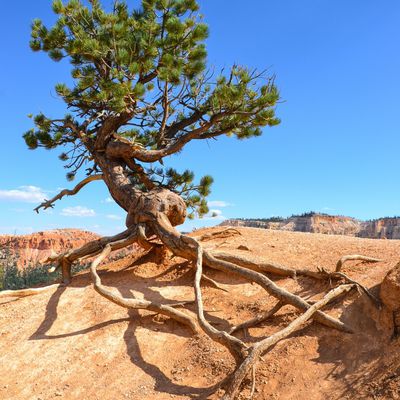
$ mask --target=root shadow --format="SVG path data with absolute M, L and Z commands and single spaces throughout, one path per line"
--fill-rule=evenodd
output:
M 320 363 L 333 364 L 331 371 L 323 379 L 339 381 L 344 387 L 342 391 L 337 395 L 336 400 L 342 399 L 350 394 L 356 398 L 359 396 L 359 391 L 366 387 L 376 376 L 378 372 L 376 367 L 384 357 L 384 351 L 387 341 L 383 337 L 383 332 L 378 329 L 376 320 L 371 315 L 369 311 L 370 307 L 374 307 L 369 299 L 362 295 L 358 295 L 352 302 L 343 308 L 343 313 L 340 320 L 348 324 L 354 329 L 354 333 L 350 335 L 344 335 L 339 332 L 330 330 L 318 335 L 318 350 L 319 356 L 312 361 Z
M 145 317 L 141 317 L 137 310 L 128 310 L 129 319 L 130 321 L 126 330 L 123 336 L 128 354 L 132 363 L 137 366 L 154 379 L 155 383 L 154 390 L 163 393 L 168 393 L 172 395 L 183 395 L 187 396 L 191 399 L 205 400 L 211 394 L 215 391 L 219 383 L 209 387 L 198 388 L 186 385 L 182 385 L 175 383 L 157 366 L 147 361 L 144 357 L 141 351 L 140 344 L 135 333 L 138 326 L 138 321 L 143 321 Z M 174 321 L 170 320 L 159 325 L 157 324 L 157 331 L 161 330 L 169 333 L 172 332 L 176 334 L 180 331 L 185 331 L 178 334 L 188 338 L 192 336 L 188 329 L 180 326 Z M 127 297 L 133 297 L 129 290 L 119 289 L 122 296 Z M 154 330 L 155 326 L 151 324 L 147 324 L 145 328 Z
M 57 311 L 59 301 L 62 295 L 68 287 L 66 286 L 60 286 L 51 296 L 46 306 L 45 316 L 42 322 L 37 329 L 29 338 L 29 340 L 36 340 L 49 339 L 53 337 L 46 334 L 51 328 L 56 320 L 58 315 L 58 309 Z

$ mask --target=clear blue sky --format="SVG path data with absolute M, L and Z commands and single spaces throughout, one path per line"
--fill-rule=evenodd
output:
M 183 153 L 165 162 L 182 169 L 189 167 L 199 175 L 210 173 L 216 178 L 211 196 L 213 209 L 219 210 L 221 217 L 266 217 L 274 215 L 284 216 L 311 210 L 348 215 L 364 219 L 400 214 L 399 116 L 400 110 L 400 2 L 396 0 L 273 0 L 229 0 L 200 0 L 202 13 L 211 30 L 208 41 L 209 63 L 219 68 L 236 63 L 264 69 L 276 74 L 283 101 L 276 112 L 282 120 L 281 126 L 265 129 L 262 137 L 240 142 L 232 139 L 190 144 Z M 103 184 L 97 181 L 76 196 L 59 202 L 51 213 L 36 214 L 31 210 L 42 195 L 53 196 L 59 188 L 72 186 L 65 178 L 65 170 L 57 157 L 60 151 L 28 151 L 21 137 L 22 133 L 31 127 L 27 114 L 42 111 L 55 117 L 64 113 L 64 104 L 54 95 L 53 84 L 69 80 L 68 63 L 54 63 L 44 54 L 31 52 L 28 45 L 32 18 L 39 17 L 49 24 L 54 20 L 49 0 L 9 1 L 3 3 L 0 30 L 2 36 L 0 102 L 2 148 L 0 160 L 0 233 L 20 233 L 62 227 L 77 227 L 109 234 L 123 229 L 125 215 L 117 206 L 107 201 L 108 193 Z M 185 225 L 183 229 L 220 222 L 206 219 Z

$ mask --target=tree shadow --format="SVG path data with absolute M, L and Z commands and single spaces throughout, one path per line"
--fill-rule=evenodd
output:
M 123 336 L 128 354 L 131 362 L 153 378 L 155 382 L 154 390 L 175 395 L 185 395 L 192 399 L 206 399 L 219 388 L 220 383 L 205 387 L 195 387 L 174 383 L 160 368 L 146 360 L 141 350 L 140 344 L 136 336 L 137 327 L 144 327 L 150 331 L 170 333 L 186 338 L 193 337 L 191 330 L 168 318 L 161 323 L 154 321 L 155 313 L 141 316 L 137 310 L 128 310 L 128 317 L 105 321 L 86 328 L 71 332 L 56 334 L 48 334 L 59 315 L 58 306 L 63 293 L 69 288 L 80 288 L 89 286 L 91 282 L 90 272 L 82 272 L 75 276 L 71 284 L 64 286 L 60 285 L 51 296 L 46 306 L 44 319 L 34 333 L 30 336 L 28 340 L 47 340 L 60 339 L 89 333 L 118 323 L 129 322 L 128 326 Z M 129 298 L 133 297 L 131 290 L 139 290 L 147 300 L 168 305 L 180 301 L 165 298 L 156 288 L 165 286 L 165 282 L 158 279 L 168 274 L 168 270 L 185 266 L 185 263 L 174 265 L 159 274 L 150 278 L 141 277 L 135 273 L 135 267 L 141 265 L 149 256 L 145 254 L 123 269 L 116 271 L 103 269 L 98 271 L 105 285 L 112 287 L 120 292 L 123 297 Z M 179 286 L 190 281 L 187 275 L 191 268 L 183 272 L 179 278 L 168 282 L 168 286 Z M 218 319 L 209 315 L 210 318 L 214 323 L 218 323 Z
M 57 311 L 59 301 L 62 295 L 68 287 L 60 285 L 56 290 L 51 296 L 46 306 L 45 316 L 42 322 L 37 329 L 29 338 L 29 340 L 35 340 L 48 339 L 53 337 L 46 334 L 51 328 L 58 316 L 58 309 Z
M 377 375 L 383 359 L 385 347 L 387 346 L 389 338 L 385 338 L 383 332 L 378 328 L 376 317 L 379 312 L 374 304 L 364 295 L 352 299 L 351 303 L 344 307 L 340 320 L 352 328 L 355 333 L 349 334 L 331 330 L 318 334 L 318 350 L 319 356 L 312 361 L 320 363 L 334 365 L 325 378 L 340 381 L 344 386 L 344 390 L 335 398 L 338 400 L 343 398 L 352 394 L 357 397 L 357 392 L 361 389 L 369 384 Z M 317 329 L 313 326 L 311 330 Z
M 205 399 L 217 390 L 220 384 L 218 383 L 211 386 L 198 388 L 191 386 L 178 384 L 174 382 L 157 366 L 151 363 L 144 358 L 136 333 L 138 326 L 138 318 L 140 318 L 141 326 L 143 326 L 142 321 L 153 316 L 141 317 L 137 310 L 128 310 L 129 319 L 130 321 L 123 337 L 126 345 L 127 352 L 132 363 L 154 379 L 155 383 L 154 390 L 163 393 L 168 393 L 172 395 L 185 395 L 192 399 Z M 178 326 L 178 322 L 171 320 L 167 320 L 163 324 L 147 323 L 145 328 L 153 331 L 169 333 L 172 332 L 181 336 L 188 338 L 192 337 L 192 333 L 187 327 Z M 121 295 L 128 298 L 133 296 L 128 289 L 119 288 Z M 150 300 L 154 300 L 147 297 Z

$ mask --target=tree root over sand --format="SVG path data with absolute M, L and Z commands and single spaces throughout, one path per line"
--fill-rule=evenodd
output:
M 56 262 L 62 269 L 64 282 L 68 283 L 71 278 L 71 263 L 90 257 L 95 257 L 91 263 L 90 271 L 95 291 L 108 300 L 122 307 L 130 309 L 142 309 L 164 315 L 186 326 L 195 334 L 205 334 L 228 349 L 236 361 L 236 368 L 231 376 L 221 381 L 224 391 L 223 400 L 235 399 L 246 376 L 251 373 L 252 379 L 251 394 L 255 391 L 255 374 L 258 361 L 274 344 L 283 339 L 311 319 L 327 327 L 348 333 L 352 332 L 351 328 L 341 321 L 320 310 L 332 300 L 357 288 L 377 303 L 380 302 L 365 287 L 351 279 L 341 271 L 342 264 L 350 260 L 358 260 L 377 263 L 379 260 L 359 255 L 345 256 L 340 259 L 335 271 L 331 272 L 321 268 L 316 271 L 292 268 L 269 262 L 257 262 L 241 256 L 204 249 L 200 241 L 222 238 L 232 234 L 232 230 L 223 231 L 222 236 L 217 233 L 211 236 L 204 235 L 197 239 L 181 234 L 174 228 L 169 219 L 163 212 L 148 212 L 123 232 L 117 235 L 96 240 L 86 244 L 78 249 L 49 257 L 48 262 Z M 196 317 L 187 310 L 176 310 L 177 306 L 183 307 L 188 302 L 182 302 L 171 305 L 159 304 L 145 299 L 125 298 L 104 286 L 97 272 L 97 267 L 112 251 L 126 247 L 136 242 L 148 251 L 155 245 L 147 239 L 146 232 L 154 235 L 176 256 L 180 256 L 192 262 L 195 267 L 195 276 L 193 284 L 195 297 Z M 216 329 L 207 319 L 204 313 L 202 293 L 200 284 L 202 279 L 209 282 L 216 288 L 224 290 L 218 283 L 204 275 L 203 266 L 230 274 L 234 274 L 259 285 L 271 296 L 278 300 L 271 310 L 230 328 L 228 331 Z M 291 305 L 303 313 L 286 327 L 264 339 L 252 344 L 246 343 L 233 335 L 239 330 L 255 326 L 269 319 L 285 305 Z M 332 289 L 319 301 L 309 302 L 297 295 L 279 286 L 268 277 L 269 274 L 289 277 L 304 276 L 308 278 L 329 281 L 332 287 L 332 282 L 343 281 L 340 285 Z M 52 285 L 44 288 L 0 292 L 1 297 L 14 295 L 19 297 L 40 293 L 57 285 Z
M 0 291 L 0 298 L 9 297 L 14 297 L 19 298 L 31 296 L 43 293 L 53 289 L 59 288 L 60 284 L 53 284 L 44 287 L 32 288 L 23 289 L 17 290 L 6 290 Z

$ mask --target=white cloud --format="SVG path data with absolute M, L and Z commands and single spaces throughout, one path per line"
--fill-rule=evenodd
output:
M 40 203 L 45 199 L 46 195 L 42 189 L 35 186 L 30 185 L 26 186 L 21 186 L 17 189 L 5 190 L 0 190 L 0 200 L 4 200 L 20 202 L 33 203 Z
M 74 207 L 67 207 L 62 210 L 60 214 L 64 216 L 83 217 L 92 217 L 96 215 L 95 211 L 86 207 L 82 206 L 76 206 Z
M 201 219 L 204 220 L 225 220 L 226 218 L 222 213 L 222 211 L 218 209 L 210 209 L 208 213 L 204 215 Z
M 100 202 L 104 203 L 113 203 L 114 201 L 111 197 L 108 197 Z
M 234 205 L 230 203 L 222 200 L 213 200 L 215 201 L 210 201 L 207 203 L 209 207 L 228 207 Z
M 113 214 L 110 214 L 106 215 L 106 218 L 113 220 L 120 220 L 122 219 L 121 216 Z

